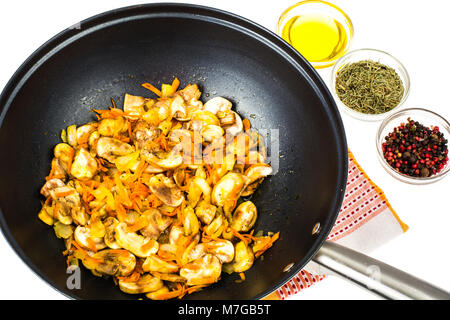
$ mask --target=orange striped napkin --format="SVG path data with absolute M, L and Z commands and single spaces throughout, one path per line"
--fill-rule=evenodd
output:
M 349 151 L 348 177 L 346 191 L 341 209 L 335 224 L 327 239 L 338 243 L 353 249 L 367 254 L 374 249 L 408 230 L 408 226 L 402 222 L 389 203 L 383 192 L 367 175 L 356 161 L 352 153 Z M 315 272 L 314 263 L 310 263 L 302 270 L 290 280 L 277 290 L 264 299 L 284 299 L 301 291 L 326 278 L 326 276 Z

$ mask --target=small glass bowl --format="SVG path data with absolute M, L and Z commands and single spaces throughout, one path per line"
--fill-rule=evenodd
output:
M 378 130 L 376 137 L 376 144 L 378 157 L 384 169 L 394 177 L 403 182 L 419 185 L 428 184 L 438 181 L 446 176 L 450 171 L 450 162 L 448 162 L 442 170 L 436 174 L 429 177 L 412 177 L 399 172 L 389 165 L 384 158 L 382 147 L 382 143 L 385 142 L 385 137 L 402 123 L 407 123 L 409 118 L 427 127 L 434 126 L 438 126 L 441 133 L 443 133 L 445 139 L 450 140 L 450 123 L 445 119 L 439 115 L 429 110 L 418 108 L 411 108 L 409 109 L 405 109 L 391 115 L 382 122 Z
M 339 22 L 343 27 L 347 36 L 347 44 L 341 55 L 335 57 L 334 59 L 325 61 L 309 61 L 314 68 L 319 69 L 331 66 L 344 54 L 349 50 L 353 38 L 354 30 L 353 25 L 350 19 L 344 11 L 335 5 L 325 1 L 319 0 L 304 0 L 289 7 L 281 14 L 276 27 L 276 32 L 281 38 L 283 29 L 286 23 L 290 21 L 293 17 L 313 14 L 318 14 L 327 16 Z
M 406 101 L 409 94 L 410 84 L 410 79 L 407 71 L 401 62 L 391 55 L 383 51 L 372 49 L 357 49 L 346 54 L 337 61 L 332 70 L 331 75 L 331 91 L 339 108 L 351 116 L 360 120 L 369 121 L 380 121 L 397 111 L 404 103 Z M 336 74 L 346 65 L 364 60 L 371 60 L 388 66 L 394 69 L 399 76 L 403 83 L 404 89 L 404 93 L 402 98 L 398 105 L 389 111 L 381 114 L 368 114 L 356 111 L 345 105 L 339 98 L 336 91 Z

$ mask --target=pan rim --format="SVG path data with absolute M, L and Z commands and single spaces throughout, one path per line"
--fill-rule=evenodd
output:
M 328 106 L 327 115 L 330 119 L 330 123 L 334 123 L 333 130 L 335 134 L 338 151 L 337 158 L 343 163 L 337 164 L 342 167 L 338 173 L 337 179 L 338 183 L 333 205 L 326 222 L 322 224 L 320 233 L 306 255 L 298 262 L 275 284 L 250 299 L 261 299 L 281 287 L 303 268 L 308 263 L 323 244 L 335 223 L 344 197 L 348 171 L 348 158 L 346 137 L 343 123 L 334 100 L 324 81 L 300 53 L 272 31 L 244 17 L 220 9 L 199 5 L 180 3 L 151 3 L 128 6 L 110 10 L 93 16 L 78 23 L 81 29 L 70 27 L 62 31 L 44 43 L 29 56 L 17 69 L 5 86 L 0 96 L 0 128 L 16 94 L 27 80 L 40 65 L 44 64 L 46 60 L 69 44 L 96 30 L 100 30 L 114 22 L 120 23 L 128 19 L 134 19 L 138 16 L 149 18 L 159 12 L 170 15 L 179 14 L 189 15 L 196 19 L 201 20 L 212 18 L 228 25 L 233 25 L 256 36 L 267 45 L 274 49 L 285 59 L 290 60 L 290 64 L 301 74 L 310 78 L 320 99 Z M 52 280 L 35 265 L 18 244 L 11 233 L 4 217 L 2 209 L 0 207 L 0 228 L 5 238 L 16 253 L 27 266 L 46 283 L 65 296 L 72 299 L 81 299 L 66 288 L 60 286 Z

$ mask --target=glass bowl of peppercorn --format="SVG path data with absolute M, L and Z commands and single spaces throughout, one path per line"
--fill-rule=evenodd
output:
M 382 122 L 377 133 L 376 142 L 379 160 L 386 171 L 396 178 L 404 182 L 412 184 L 427 184 L 435 182 L 446 176 L 450 171 L 450 167 L 448 153 L 448 139 L 450 136 L 450 123 L 445 119 L 439 115 L 429 110 L 418 108 L 412 108 L 399 111 L 391 115 Z
M 409 94 L 410 84 L 410 78 L 406 69 L 400 61 L 388 53 L 375 49 L 359 49 L 347 53 L 336 62 L 331 73 L 331 91 L 340 110 L 351 116 L 360 120 L 369 121 L 380 121 L 397 111 L 405 102 Z

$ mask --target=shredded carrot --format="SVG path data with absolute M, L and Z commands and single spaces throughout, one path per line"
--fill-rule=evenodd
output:
M 272 247 L 273 243 L 279 238 L 279 232 L 278 232 L 272 236 L 263 247 L 263 248 L 255 253 L 255 258 L 257 258 L 261 255 L 268 249 L 271 247 Z
M 88 244 L 90 250 L 96 252 L 97 252 L 96 245 L 96 244 L 91 238 L 87 237 L 86 240 Z
M 231 228 L 230 228 L 233 235 L 240 239 L 242 241 L 243 241 L 246 246 L 248 246 L 252 239 L 250 235 L 246 234 L 241 234 L 235 230 Z
M 115 201 L 115 205 L 117 218 L 120 222 L 124 222 L 127 217 L 127 213 L 125 209 L 122 205 L 120 201 L 121 200 L 116 199 Z
M 76 191 L 72 189 L 67 191 L 55 193 L 54 196 L 58 198 L 60 198 L 72 195 L 72 194 Z
M 141 86 L 151 91 L 157 95 L 157 96 L 161 97 L 162 95 L 161 91 L 159 90 L 149 83 L 143 83 Z
M 85 209 L 86 213 L 89 213 L 87 214 L 92 215 L 91 211 L 88 204 L 84 201 L 82 201 L 82 204 Z
M 180 83 L 179 79 L 175 77 L 173 81 L 171 86 L 172 86 L 173 91 L 176 92 L 180 84 Z
M 75 246 L 76 250 L 80 252 L 83 256 L 83 259 L 88 260 L 94 263 L 101 263 L 105 261 L 102 259 L 97 259 L 90 256 L 89 256 L 88 252 L 79 245 L 76 241 L 72 240 L 71 243 Z
M 151 206 L 152 207 L 156 208 L 162 205 L 163 203 L 153 194 L 152 194 L 148 196 L 147 199 L 149 202 Z
M 130 276 L 126 277 L 115 277 L 119 280 L 125 282 L 136 282 L 138 281 L 140 277 L 140 273 L 138 272 L 133 272 Z
M 53 212 L 53 216 L 56 217 L 60 208 L 60 203 L 58 202 L 56 202 Z
M 157 253 L 158 257 L 159 257 L 164 260 L 169 262 L 176 261 L 176 259 L 175 255 L 169 252 L 159 249 Z
M 67 172 L 71 173 L 69 172 L 71 172 L 72 162 L 73 164 L 74 155 L 75 151 L 72 149 L 71 148 L 70 156 L 67 166 Z
M 92 109 L 92 111 L 98 114 L 99 114 L 101 119 L 113 119 L 124 115 L 124 113 L 122 110 L 115 108 L 111 108 L 108 110 L 104 110 Z
M 138 164 L 137 168 L 133 175 L 132 175 L 126 179 L 126 182 L 129 184 L 135 181 L 139 181 L 143 173 L 147 167 L 148 165 L 148 163 L 143 160 L 140 160 Z
M 130 199 L 132 200 L 136 198 L 142 197 L 146 198 L 149 194 L 149 188 L 142 183 L 138 183 L 140 182 L 134 184 L 134 188 L 131 194 L 130 195 Z
M 251 125 L 249 120 L 246 118 L 242 120 L 244 131 L 246 131 L 246 132 L 250 130 L 251 129 Z
M 168 300 L 169 299 L 178 298 L 176 297 L 181 298 L 185 293 L 183 288 L 175 290 L 171 291 L 170 291 L 166 293 L 161 294 L 160 297 L 162 299 Z
M 111 98 L 112 108 L 114 109 L 118 109 L 116 108 L 116 104 L 114 100 L 114 99 Z
M 79 245 L 78 244 L 76 241 L 72 240 L 71 242 L 73 246 L 74 245 L 80 252 L 86 253 L 85 249 L 84 249 Z
M 194 285 L 196 286 L 191 286 L 186 289 L 186 291 L 189 295 L 190 294 L 194 292 L 198 291 L 204 288 L 207 285 Z

